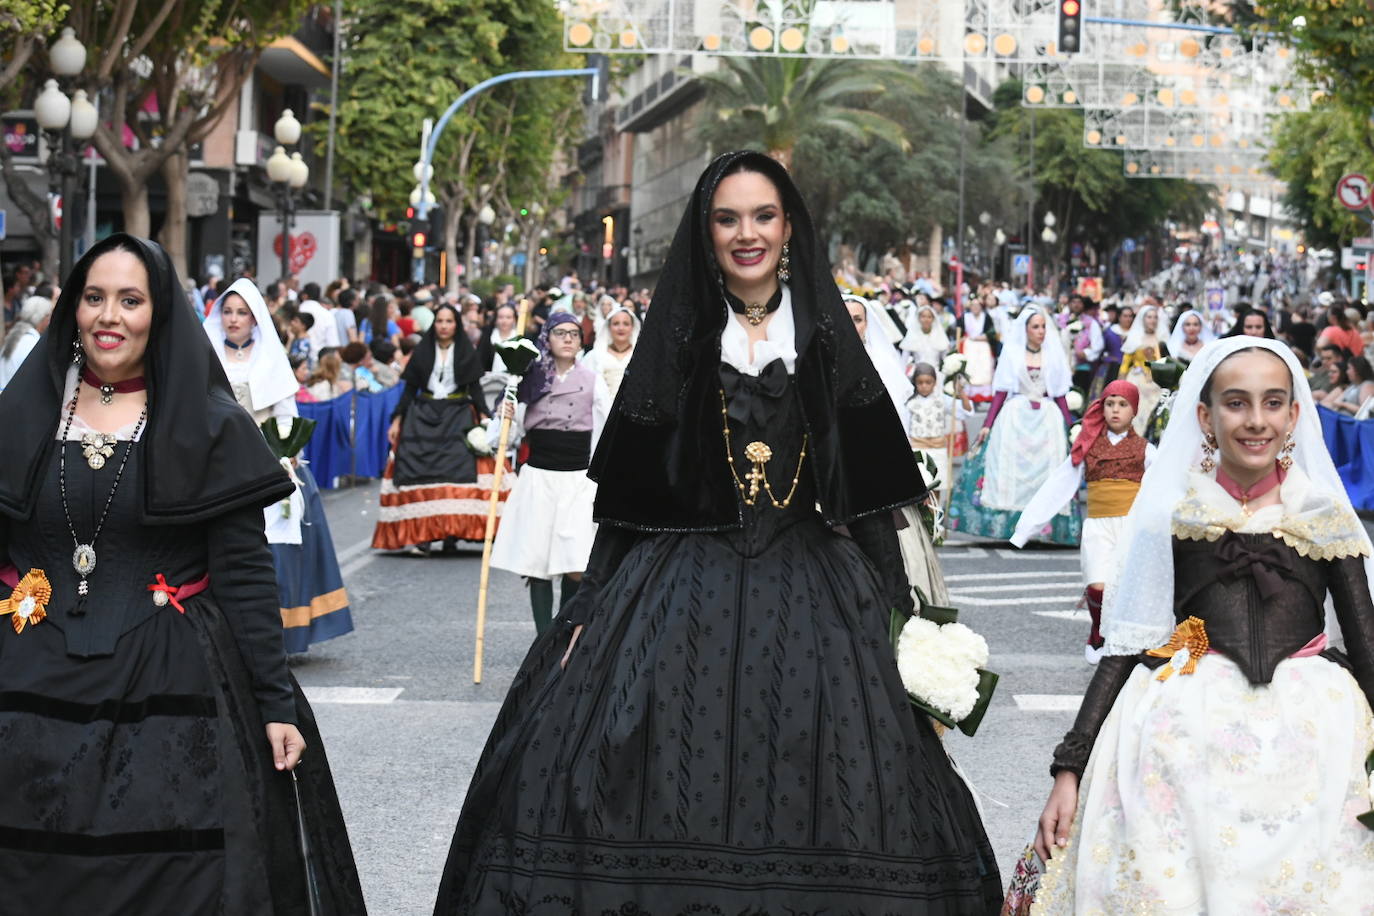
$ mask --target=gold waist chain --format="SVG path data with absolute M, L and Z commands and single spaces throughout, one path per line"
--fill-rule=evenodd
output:
M 720 390 L 723 431 L 730 471 L 745 505 L 751 507 L 756 504 L 761 486 L 775 508 L 786 509 L 797 491 L 809 439 L 805 433 L 790 490 L 784 500 L 778 501 L 766 476 L 765 466 L 772 458 L 772 448 L 762 441 L 750 442 L 745 449 L 745 456 L 751 463 L 751 468 L 745 477 L 749 482 L 748 487 L 740 478 L 736 470 L 728 419 L 725 392 Z

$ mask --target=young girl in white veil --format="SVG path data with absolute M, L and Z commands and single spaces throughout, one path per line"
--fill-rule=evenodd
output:
M 1372 808 L 1365 766 L 1374 744 L 1369 698 L 1374 692 L 1374 612 L 1368 587 L 1369 540 L 1326 450 L 1306 378 L 1287 345 L 1269 339 L 1238 337 L 1208 343 L 1185 374 L 1170 422 L 1129 517 L 1122 566 L 1103 607 L 1106 650 L 1073 726 L 1054 756 L 1055 786 L 1040 822 L 1036 851 L 1050 860 L 1032 913 L 1138 912 L 1221 913 L 1288 912 L 1369 913 L 1374 905 L 1374 832 L 1356 819 Z M 1326 651 L 1343 636 L 1346 656 Z
M 1162 394 L 1162 389 L 1153 379 L 1148 363 L 1171 355 L 1167 345 L 1170 334 L 1168 318 L 1162 307 L 1149 303 L 1140 307 L 1122 347 L 1123 357 L 1119 377 L 1134 382 L 1140 391 L 1140 402 L 1134 425 L 1137 434 L 1144 435 L 1150 417 Z

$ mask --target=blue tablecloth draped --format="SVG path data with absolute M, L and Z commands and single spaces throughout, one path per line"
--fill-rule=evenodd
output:
M 1357 421 L 1351 417 L 1319 405 L 1317 410 L 1321 423 L 1325 442 L 1354 506 L 1358 510 L 1374 510 L 1374 420 Z
M 352 392 L 331 400 L 297 405 L 301 416 L 316 420 L 318 425 L 310 442 L 303 452 L 321 488 L 332 488 L 339 477 L 349 475 L 371 478 L 381 478 L 389 452 L 387 436 L 391 415 L 403 394 L 403 386 L 398 385 L 375 394 Z M 350 417 L 356 418 L 356 439 L 350 448 Z

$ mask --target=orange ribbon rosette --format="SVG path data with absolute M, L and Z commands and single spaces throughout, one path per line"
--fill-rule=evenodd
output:
M 1165 681 L 1174 674 L 1175 670 L 1184 675 L 1194 674 L 1198 661 L 1211 649 L 1203 620 L 1194 616 L 1190 617 L 1178 624 L 1168 644 L 1159 648 L 1147 650 L 1145 654 L 1150 656 L 1169 659 L 1170 663 L 1162 668 L 1156 679 L 1160 681 Z
M 0 615 L 9 614 L 16 634 L 22 633 L 26 625 L 36 625 L 46 619 L 46 605 L 51 600 L 52 588 L 43 570 L 31 569 L 19 582 L 8 599 L 0 600 Z

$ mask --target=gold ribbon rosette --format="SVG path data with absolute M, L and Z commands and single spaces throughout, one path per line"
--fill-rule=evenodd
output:
M 1169 665 L 1164 665 L 1155 680 L 1165 681 L 1177 671 L 1183 675 L 1192 675 L 1196 669 L 1198 662 L 1210 649 L 1209 639 L 1206 633 L 1204 621 L 1195 616 L 1191 616 L 1178 624 L 1168 644 L 1162 647 L 1147 650 L 1145 654 L 1154 657 L 1169 659 Z
M 0 600 L 0 615 L 9 614 L 16 634 L 22 633 L 26 625 L 36 625 L 46 619 L 46 606 L 52 595 L 52 589 L 44 571 L 32 568 L 19 582 L 8 599 Z

